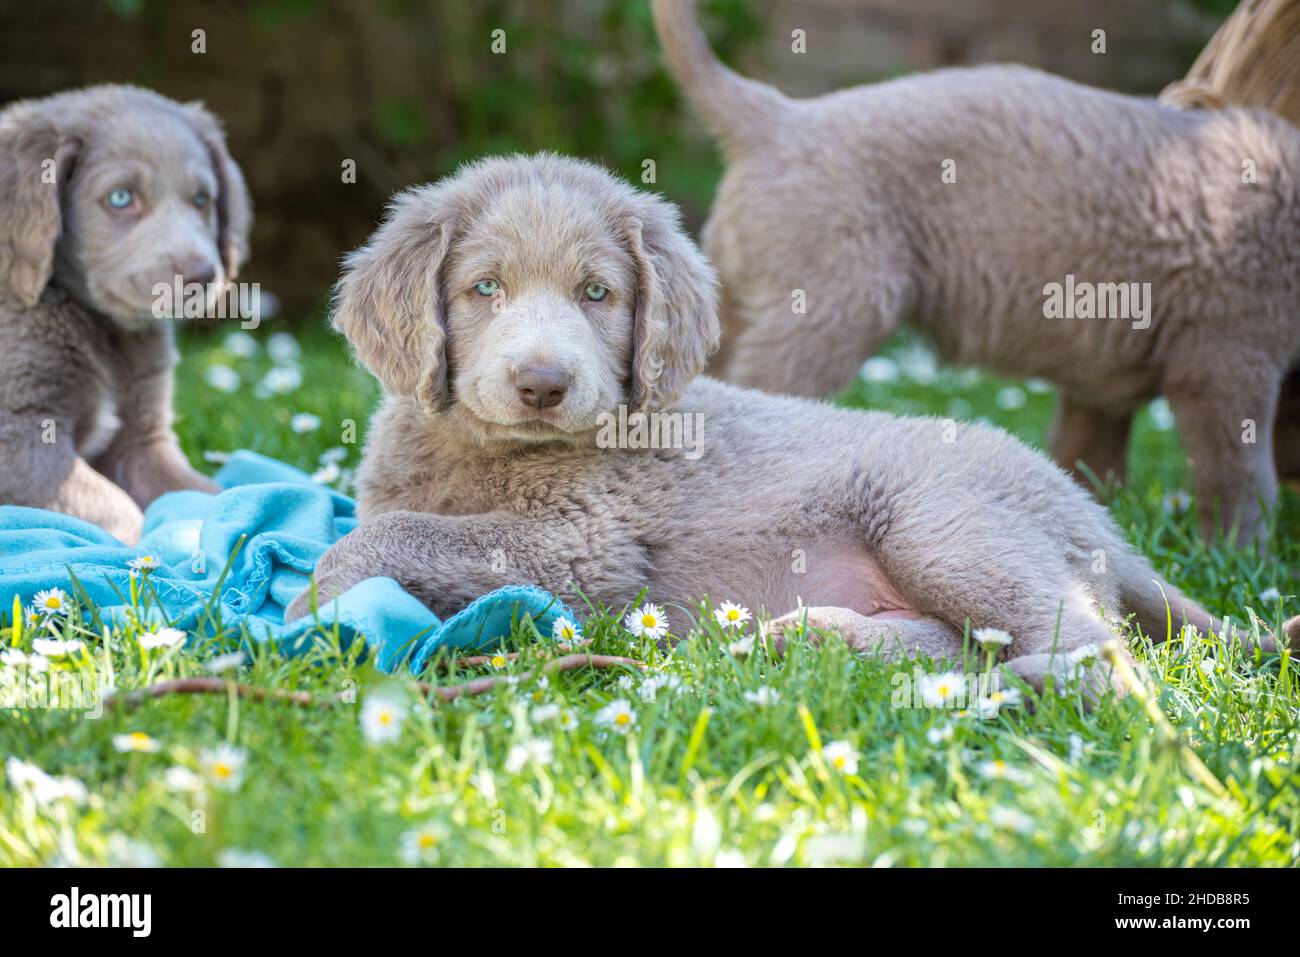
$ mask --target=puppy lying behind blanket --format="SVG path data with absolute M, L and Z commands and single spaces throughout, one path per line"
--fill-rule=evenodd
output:
M 0 462 L 0 503 L 52 509 L 94 522 L 128 544 L 139 539 L 143 508 L 164 491 L 217 488 L 187 464 L 171 428 L 172 371 L 176 358 L 168 322 L 154 318 L 155 284 L 199 283 L 212 292 L 232 277 L 247 253 L 251 208 L 242 176 L 228 154 L 218 122 L 198 104 L 180 104 L 148 91 L 124 86 L 100 86 L 12 104 L 0 113 Z
M 1070 651 L 1108 639 L 1115 621 L 1131 612 L 1151 634 L 1165 635 L 1165 593 L 1175 620 L 1210 628 L 1211 616 L 1175 590 L 1124 544 L 1105 511 L 1049 461 L 1000 430 L 834 408 L 696 378 L 718 338 L 713 270 L 680 228 L 676 208 L 577 160 L 547 156 L 484 159 L 442 182 L 401 193 L 369 243 L 349 256 L 338 287 L 334 322 L 389 393 L 372 423 L 358 482 L 360 526 L 326 552 L 316 571 L 321 603 L 370 576 L 390 576 L 443 616 L 501 584 L 526 583 L 617 607 L 646 589 L 658 601 L 732 600 L 778 612 L 793 609 L 802 595 L 811 628 L 834 628 L 857 649 L 959 656 L 964 623 L 1010 631 L 1009 667 L 1035 684 Z M 303 592 L 286 611 L 286 621 L 310 612 L 311 592 Z M 795 611 L 772 623 L 779 636 L 802 616 Z M 689 425 L 701 441 L 682 441 Z
M 729 163 L 701 241 L 723 279 L 721 375 L 735 383 L 794 395 L 821 396 L 843 387 L 900 322 L 911 322 L 949 362 L 985 365 L 1008 375 L 1051 378 L 1061 393 L 1050 446 L 1057 463 L 1072 470 L 1081 459 L 1096 475 L 1122 477 L 1134 411 L 1156 395 L 1167 396 L 1193 463 L 1200 528 L 1206 539 L 1235 525 L 1242 542 L 1264 535 L 1263 511 L 1275 505 L 1279 475 L 1300 479 L 1300 418 L 1275 419 L 1284 379 L 1300 362 L 1300 130 L 1261 110 L 1183 111 L 1157 102 L 1083 87 L 1027 68 L 1005 66 L 944 70 L 799 101 L 731 72 L 715 59 L 693 16 L 693 0 L 654 0 L 655 18 L 668 63 L 688 98 L 724 144 Z

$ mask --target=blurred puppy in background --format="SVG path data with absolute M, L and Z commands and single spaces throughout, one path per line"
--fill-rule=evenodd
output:
M 100 86 L 12 104 L 0 113 L 0 462 L 0 504 L 45 508 L 88 519 L 128 544 L 139 539 L 143 510 L 158 494 L 177 489 L 215 490 L 214 484 L 188 466 L 171 427 L 174 350 L 168 317 L 179 314 L 178 302 L 160 312 L 158 287 L 200 287 L 205 303 L 230 281 L 247 255 L 252 206 L 242 175 L 228 153 L 219 123 L 199 104 L 181 104 L 146 90 L 124 86 Z

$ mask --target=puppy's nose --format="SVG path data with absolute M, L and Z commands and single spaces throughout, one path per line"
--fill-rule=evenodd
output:
M 205 259 L 196 258 L 176 264 L 175 269 L 176 273 L 180 275 L 186 285 L 194 283 L 206 286 L 214 280 L 216 275 L 216 269 L 213 263 Z
M 555 368 L 542 366 L 526 365 L 519 368 L 513 375 L 513 380 L 521 400 L 526 405 L 533 408 L 544 409 L 556 406 L 563 400 L 569 385 L 569 375 Z

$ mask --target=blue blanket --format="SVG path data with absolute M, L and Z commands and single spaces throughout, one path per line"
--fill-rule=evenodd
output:
M 40 589 L 61 588 L 74 598 L 73 574 L 105 620 L 119 620 L 130 605 L 130 560 L 149 555 L 161 564 L 146 575 L 167 624 L 202 635 L 242 624 L 256 641 L 272 642 L 287 655 L 307 649 L 317 622 L 311 617 L 284 623 L 284 608 L 306 585 L 320 555 L 357 524 L 353 500 L 316 483 L 298 469 L 254 453 L 237 451 L 214 477 L 223 493 L 173 492 L 158 498 L 146 511 L 140 546 L 130 548 L 92 524 L 62 514 L 13 506 L 0 506 L 0 612 L 8 613 L 16 595 L 26 606 Z M 513 619 L 529 614 L 546 637 L 556 617 L 577 618 L 559 599 L 533 586 L 509 586 L 483 596 L 444 622 L 390 578 L 375 577 L 360 583 L 320 610 L 320 620 L 327 628 L 336 623 L 345 642 L 363 636 L 380 669 L 390 673 L 404 663 L 418 674 L 437 649 L 487 647 L 509 633 Z

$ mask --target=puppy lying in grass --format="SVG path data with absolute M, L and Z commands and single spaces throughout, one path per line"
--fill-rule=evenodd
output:
M 229 156 L 217 121 L 198 104 L 180 104 L 148 91 L 124 86 L 101 86 L 13 104 L 0 113 L 0 462 L 0 503 L 52 509 L 94 522 L 127 544 L 139 540 L 143 508 L 164 491 L 217 488 L 188 465 L 173 433 L 171 399 L 176 356 L 167 320 L 155 318 L 155 284 L 198 283 L 213 291 L 233 277 L 247 252 L 252 209 L 240 171 Z
M 1050 671 L 1071 667 L 1071 653 L 1107 640 L 1130 613 L 1148 634 L 1164 637 L 1167 597 L 1174 621 L 1210 630 L 1214 621 L 1125 545 L 1105 510 L 1047 459 L 996 428 L 849 410 L 740 388 L 698 376 L 718 339 L 714 272 L 681 229 L 676 208 L 581 161 L 544 155 L 483 160 L 438 183 L 401 193 L 368 244 L 349 255 L 337 289 L 334 324 L 389 393 L 371 426 L 358 478 L 360 526 L 330 549 L 316 569 L 319 602 L 326 602 L 368 576 L 391 576 L 441 615 L 449 615 L 486 591 L 511 583 L 534 583 L 566 597 L 619 607 L 644 589 L 658 601 L 729 600 L 783 614 L 768 629 L 777 640 L 800 625 L 837 631 L 857 650 L 959 658 L 965 625 L 1004 630 L 1014 637 L 1004 655 L 1008 668 L 1037 686 Z M 685 414 L 704 428 L 699 443 L 657 441 Z M 310 613 L 310 589 L 287 608 L 286 621 Z M 608 428 L 625 416 L 629 429 Z
M 1199 526 L 1207 541 L 1226 528 L 1244 542 L 1261 540 L 1282 477 L 1300 479 L 1300 414 L 1278 419 L 1279 396 L 1295 407 L 1300 358 L 1300 130 L 1261 110 L 1182 111 L 1155 101 L 1095 90 L 1020 66 L 944 70 L 798 101 L 730 71 L 716 60 L 695 20 L 693 0 L 653 0 L 655 19 L 670 70 L 725 148 L 729 163 L 701 242 L 723 279 L 724 354 L 719 374 L 737 384 L 797 395 L 821 396 L 843 387 L 899 324 L 907 321 L 929 338 L 948 362 L 985 365 L 1009 376 L 1050 378 L 1061 392 L 1050 445 L 1054 459 L 1069 470 L 1082 460 L 1095 475 L 1122 478 L 1133 414 L 1157 394 L 1167 396 L 1194 467 Z

